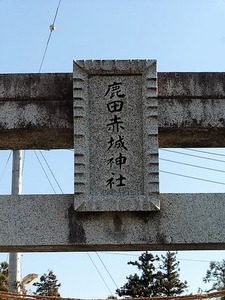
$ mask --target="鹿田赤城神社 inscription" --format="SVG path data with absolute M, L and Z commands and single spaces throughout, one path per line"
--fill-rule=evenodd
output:
M 157 94 L 156 60 L 146 60 L 98 61 L 74 61 L 74 93 L 74 137 L 75 159 L 75 209 L 79 211 L 142 211 L 159 210 L 158 143 Z

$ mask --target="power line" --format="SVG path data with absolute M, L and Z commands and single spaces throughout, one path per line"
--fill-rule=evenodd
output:
M 26 154 L 26 150 L 23 151 L 23 155 L 22 168 L 22 175 L 23 175 L 25 164 Z
M 183 149 L 196 152 L 202 153 L 218 156 L 225 157 L 225 154 L 214 153 L 212 152 L 201 150 L 194 149 L 190 148 L 185 148 Z
M 10 151 L 8 158 L 5 165 L 2 173 L 0 179 L 0 183 L 4 175 L 5 171 L 7 167 L 12 154 L 12 151 Z
M 100 272 L 98 268 L 94 262 L 92 258 L 88 252 L 87 253 L 87 254 L 95 267 L 99 275 L 107 288 L 111 296 L 112 294 L 113 296 L 113 294 L 106 282 Z
M 117 289 L 118 287 L 118 286 L 110 273 L 107 268 L 100 256 L 97 252 L 95 252 L 101 262 L 105 269 L 108 274 L 115 285 Z
M 54 19 L 52 25 L 54 25 L 56 20 L 59 8 L 60 4 L 61 4 L 61 0 L 59 0 L 59 1 L 56 11 Z
M 139 257 L 141 255 L 139 254 L 130 254 L 126 253 L 112 252 L 104 252 L 104 254 L 114 255 L 127 256 Z M 207 260 L 193 259 L 183 258 L 179 258 L 178 256 L 177 260 L 180 261 L 180 260 L 189 261 L 200 262 L 209 263 L 212 261 Z M 179 255 L 179 252 L 178 253 Z
M 62 194 L 64 194 L 62 189 L 53 172 L 44 155 L 40 149 L 39 151 L 46 164 L 54 179 L 60 190 Z
M 56 192 L 48 176 L 48 175 L 45 170 L 44 167 L 41 162 L 35 150 L 34 151 L 34 152 L 36 156 L 36 158 L 37 158 L 40 165 L 42 169 L 45 174 L 46 177 L 54 192 L 56 195 Z
M 179 262 L 181 260 L 186 261 L 200 262 L 206 263 L 210 263 L 212 261 L 205 260 L 191 259 L 180 258 L 180 259 L 178 257 Z
M 40 73 L 42 68 L 43 63 L 45 58 L 49 43 L 51 36 L 52 32 L 51 30 L 47 41 L 47 42 L 44 53 L 42 59 L 39 69 L 39 72 L 37 73 Z
M 137 257 L 141 255 L 137 254 L 129 254 L 125 253 L 113 252 L 104 252 L 104 254 L 121 255 L 119 256 L 130 256 Z
M 191 176 L 180 174 L 167 171 L 161 170 L 159 170 L 160 172 L 168 174 L 182 177 L 196 180 L 208 182 L 222 185 L 225 185 L 225 183 L 214 181 L 201 178 Z
M 39 73 L 41 72 L 42 66 L 45 58 L 49 43 L 51 38 L 52 32 L 55 28 L 55 23 L 57 16 L 58 12 L 61 2 L 61 0 L 59 0 L 57 8 L 55 14 L 54 19 L 52 25 L 50 25 L 50 32 L 46 45 L 43 55 L 41 63 L 39 69 Z
M 201 156 L 190 154 L 177 151 L 173 150 L 165 149 L 164 148 L 160 150 L 173 153 L 175 153 L 188 156 L 193 157 L 204 159 L 214 161 L 225 163 L 225 161 L 211 158 Z
M 223 170 L 211 168 L 200 166 L 187 163 L 180 162 L 172 160 L 161 158 L 159 158 L 160 160 L 169 162 L 183 165 L 197 168 L 202 169 L 213 171 L 225 173 L 225 171 Z
M 199 178 L 192 176 L 185 175 L 167 171 L 160 171 L 168 174 L 182 177 L 196 180 L 208 182 L 216 184 L 224 185 L 225 183 L 221 182 L 219 182 L 202 178 Z M 161 150 L 169 152 L 175 153 L 192 157 L 214 161 L 219 162 L 225 163 L 225 161 L 223 160 L 215 159 L 207 157 L 185 153 L 178 151 L 167 149 L 161 149 Z M 162 160 L 179 164 L 207 170 L 214 171 L 218 172 L 225 173 L 225 171 L 213 168 L 204 167 L 202 166 L 198 166 L 191 164 L 179 162 L 167 159 L 161 158 L 159 159 Z M 196 150 L 192 150 L 198 152 L 206 153 L 207 151 Z M 206 154 L 214 154 L 210 152 L 209 152 Z M 191 150 L 189 147 L 188 150 Z M 183 149 L 186 150 L 187 148 Z
M 55 28 L 55 24 L 59 9 L 61 2 L 61 0 L 59 0 L 58 4 L 53 21 L 52 25 L 50 25 L 50 32 L 45 49 L 40 66 L 39 70 L 39 74 L 40 72 L 42 67 L 46 54 L 51 37 L 52 32 Z M 51 168 L 48 163 L 42 152 L 39 149 L 39 151 L 47 166 L 54 179 L 60 190 L 63 195 L 63 191 L 60 185 L 51 169 Z M 38 159 L 39 163 L 40 163 L 43 170 L 54 192 L 56 193 L 54 188 L 46 172 L 45 171 L 43 166 L 36 153 L 35 151 L 35 154 Z

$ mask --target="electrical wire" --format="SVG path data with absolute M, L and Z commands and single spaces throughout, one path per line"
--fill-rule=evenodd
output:
M 206 260 L 202 260 L 192 259 L 178 258 L 179 262 L 180 260 L 187 261 L 200 262 L 206 263 L 210 263 L 212 261 Z
M 59 0 L 59 1 L 56 11 L 54 19 L 52 25 L 55 25 L 55 23 L 57 16 L 60 4 L 61 4 L 61 0 Z
M 36 156 L 36 158 L 37 158 L 40 165 L 42 169 L 45 174 L 46 177 L 54 192 L 56 195 L 56 192 L 51 182 L 49 177 L 48 176 L 48 175 L 45 170 L 44 167 L 41 162 L 36 152 L 36 150 L 34 150 L 34 152 Z
M 51 38 L 52 32 L 54 29 L 55 24 L 59 9 L 61 2 L 61 0 L 59 0 L 58 4 L 53 21 L 52 25 L 50 27 L 50 32 L 46 45 L 45 49 L 40 66 L 39 70 L 39 74 L 41 72 L 42 66 L 45 58 L 49 43 Z M 64 194 L 62 189 L 53 172 L 46 159 L 41 151 L 39 149 L 39 151 L 47 166 L 50 172 L 59 188 L 62 194 Z M 38 157 L 36 151 L 35 153 L 36 157 L 37 157 L 40 164 L 51 186 L 54 192 L 56 193 L 54 188 L 47 174 L 44 169 L 43 165 L 41 163 L 40 159 Z
M 49 34 L 45 49 L 43 55 L 41 63 L 39 68 L 39 72 L 37 73 L 40 73 L 42 68 L 43 63 L 47 52 L 48 47 L 51 37 L 52 33 L 55 23 L 59 9 L 60 3 L 61 5 L 61 0 L 59 0 L 58 4 L 54 18 L 53 22 L 50 28 L 53 28 L 51 29 L 50 30 L 50 34 Z
M 161 170 L 161 172 L 166 173 L 168 174 L 182 177 L 196 180 L 208 182 L 216 184 L 224 185 L 225 183 L 211 180 L 186 175 L 182 174 L 174 173 L 175 172 L 165 171 Z M 225 163 L 225 161 L 223 160 L 216 159 L 207 157 L 185 153 L 179 151 L 167 149 L 162 148 L 161 150 L 169 152 L 175 153 L 192 157 L 214 161 L 218 162 Z M 198 164 L 198 166 L 191 164 L 179 162 L 167 159 L 161 158 L 158 159 L 162 160 L 183 165 L 189 166 L 201 169 L 209 170 L 210 171 L 214 171 L 218 172 L 225 173 L 225 171 L 219 169 L 211 168 L 200 166 Z M 187 150 L 194 151 L 202 153 L 213 154 L 213 153 L 207 151 L 197 150 L 189 148 L 184 148 L 184 150 Z M 222 156 L 224 155 L 219 155 Z
M 141 255 L 138 254 L 131 254 L 123 253 L 119 252 L 121 253 L 117 252 L 103 252 L 106 254 L 118 255 L 123 256 L 132 256 L 137 257 Z
M 40 149 L 39 151 L 47 166 L 50 172 L 59 188 L 62 194 L 64 194 L 62 189 L 53 172 L 44 155 Z
M 207 170 L 218 172 L 225 173 L 225 171 L 223 170 L 211 168 L 201 166 L 197 165 L 195 165 L 187 163 L 180 162 L 172 160 L 161 158 L 159 158 L 160 160 L 169 162 L 183 165 L 197 168 Z
M 63 192 L 52 170 L 46 159 L 41 151 L 39 149 L 39 152 L 44 160 L 48 168 L 56 182 L 62 193 L 63 195 Z M 96 269 L 103 281 L 112 296 L 112 292 L 104 279 L 104 278 L 94 262 L 92 258 L 89 253 L 87 253 L 92 262 Z M 107 268 L 100 256 L 96 251 L 96 254 L 104 267 L 106 271 L 117 288 L 119 288 L 118 287 L 115 281 L 110 273 Z M 37 155 L 36 151 L 34 151 L 36 156 L 37 157 L 40 164 L 50 184 L 54 191 L 55 193 L 55 191 L 52 184 L 51 183 L 50 179 L 47 174 L 44 168 L 44 167 L 41 162 Z
M 7 160 L 4 168 L 0 178 L 0 183 L 5 173 L 5 171 L 8 165 L 10 159 L 12 155 L 12 149 L 10 152 Z
M 99 275 L 107 288 L 111 296 L 112 294 L 113 296 L 113 294 L 109 287 L 104 279 L 104 278 L 101 274 L 98 268 L 94 262 L 92 258 L 88 252 L 87 253 L 87 254 L 92 262 L 92 263 L 95 267 Z
M 113 282 L 116 287 L 117 289 L 118 287 L 118 286 L 110 273 L 107 268 L 100 256 L 97 252 L 95 252 L 101 262 L 109 276 Z
M 185 148 L 183 149 L 196 152 L 202 153 L 218 156 L 225 157 L 225 154 L 214 153 L 212 152 L 202 150 L 189 148 Z
M 49 42 L 51 38 L 52 32 L 51 30 L 47 41 L 47 42 L 44 53 L 42 59 L 39 69 L 38 73 L 40 73 L 42 68 L 43 63 L 45 58 L 49 43 Z
M 225 163 L 225 161 L 211 158 L 201 156 L 190 154 L 177 151 L 174 150 L 164 149 L 165 148 L 161 149 L 160 150 L 168 152 L 175 153 L 188 156 L 193 157 L 204 159 L 212 161 L 220 162 Z
M 25 164 L 26 154 L 26 150 L 23 151 L 22 165 L 22 175 L 23 175 Z
M 111 255 L 109 254 L 114 255 L 118 255 L 129 256 L 138 257 L 141 255 L 139 254 L 129 254 L 125 253 L 113 252 L 104 252 L 104 254 Z M 202 262 L 206 263 L 210 263 L 212 261 L 206 260 L 195 259 L 181 258 L 177 258 L 178 261 L 182 260 L 187 261 Z M 179 252 L 178 253 L 179 255 Z
M 182 177 L 196 180 L 207 182 L 216 184 L 225 185 L 225 183 L 221 182 L 214 181 L 201 178 L 190 176 L 176 173 L 162 170 L 159 170 L 160 172 L 168 174 Z

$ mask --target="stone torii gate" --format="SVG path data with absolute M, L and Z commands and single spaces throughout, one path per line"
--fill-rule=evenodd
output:
M 0 196 L 0 251 L 80 251 L 113 250 L 180 250 L 225 249 L 225 194 L 159 194 L 160 210 L 103 210 L 96 211 L 74 209 L 74 194 L 67 195 L 34 195 Z M 4 74 L 0 76 L 0 149 L 74 149 L 73 90 L 73 73 L 63 73 L 61 74 Z M 225 147 L 225 73 L 162 73 L 158 72 L 158 139 L 160 148 L 183 147 Z

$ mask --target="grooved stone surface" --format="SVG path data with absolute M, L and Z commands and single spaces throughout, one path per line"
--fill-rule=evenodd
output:
M 79 211 L 110 211 L 155 210 L 159 209 L 158 195 L 159 191 L 158 160 L 158 118 L 156 61 L 152 60 L 140 60 L 128 61 L 78 61 L 74 63 L 74 137 L 75 159 L 75 209 Z

